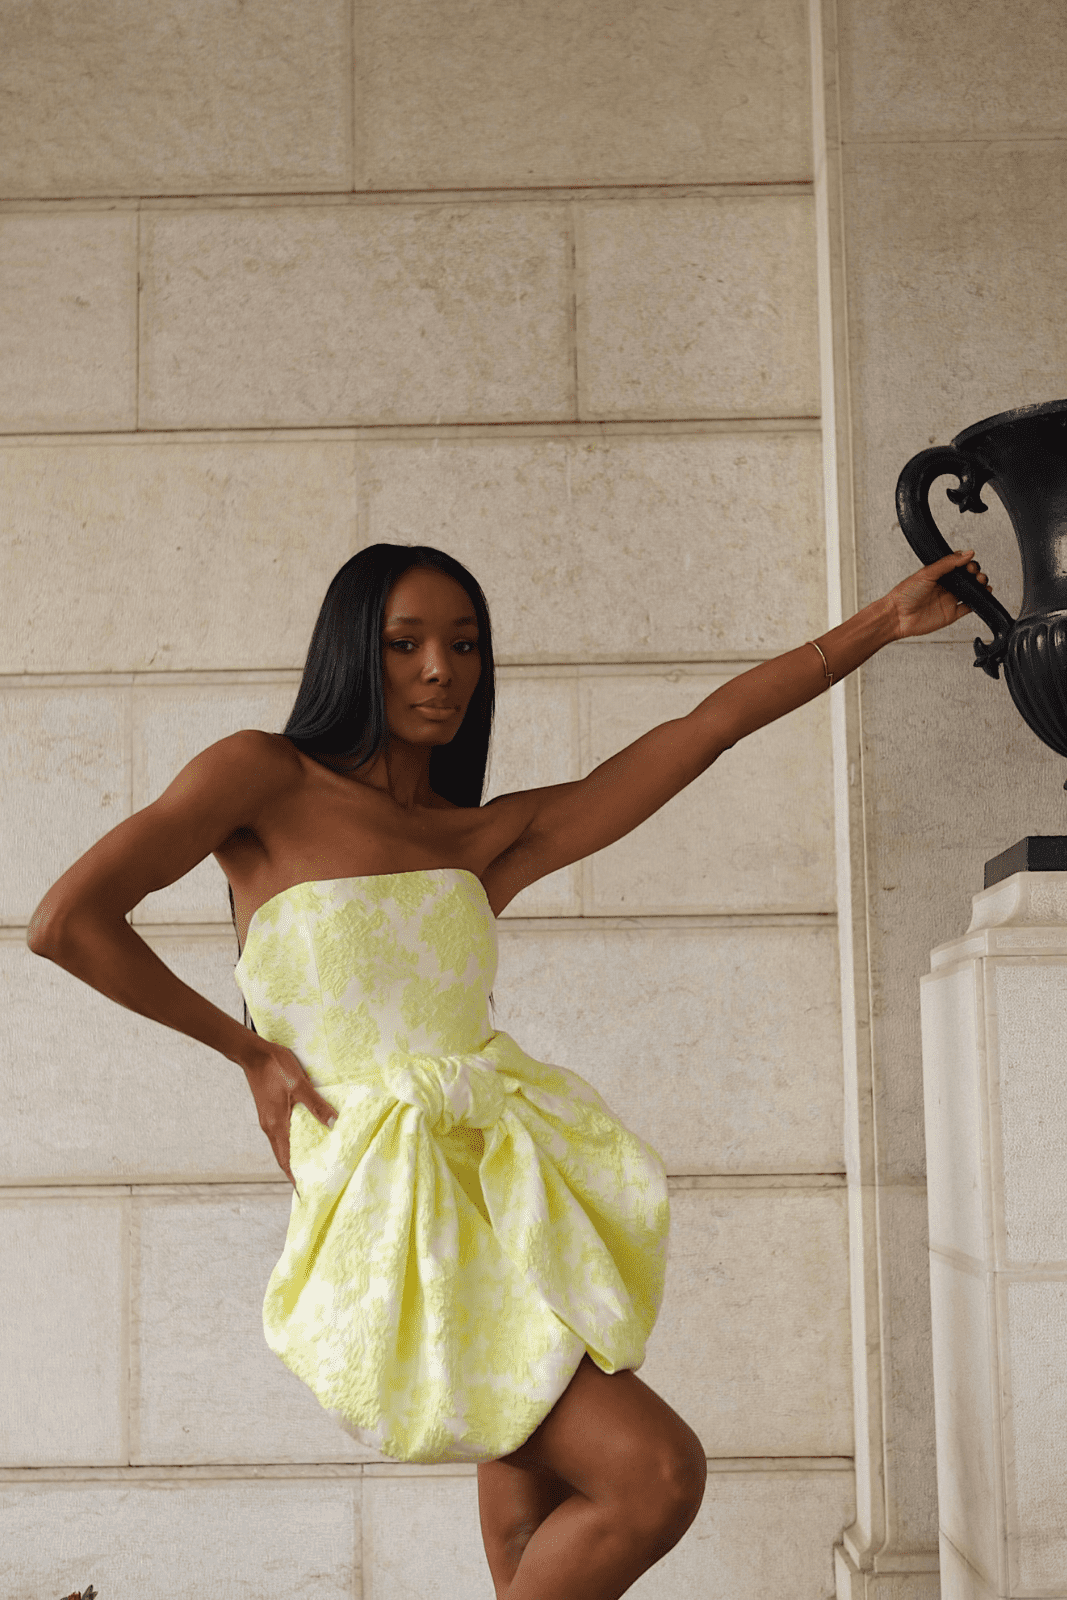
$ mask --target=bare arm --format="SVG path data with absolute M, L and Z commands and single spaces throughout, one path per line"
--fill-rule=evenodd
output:
M 289 1126 L 293 1104 L 302 1103 L 321 1121 L 328 1123 L 334 1109 L 316 1090 L 293 1052 L 258 1036 L 178 978 L 126 921 L 126 914 L 150 892 L 174 882 L 220 846 L 239 828 L 254 828 L 261 809 L 294 780 L 296 768 L 272 736 L 248 730 L 218 742 L 188 764 L 158 800 L 118 825 L 75 862 L 49 890 L 30 919 L 27 944 L 121 1005 L 202 1042 L 243 1068 L 255 1099 L 261 1127 L 270 1140 L 278 1164 L 295 1185 L 289 1162 Z
M 807 703 L 828 688 L 823 655 L 837 683 L 892 640 L 941 628 L 969 611 L 936 582 L 941 574 L 966 563 L 977 572 L 972 552 L 958 552 L 922 570 L 817 640 L 823 656 L 810 642 L 735 677 L 706 698 L 687 715 L 659 725 L 597 767 L 582 780 L 507 798 L 519 806 L 524 799 L 529 807 L 523 831 L 494 866 L 494 875 L 510 894 L 547 873 L 600 850 L 633 830 L 696 778 L 738 740 Z
M 203 1042 L 241 1066 L 256 1053 L 256 1035 L 181 981 L 156 955 L 125 918 L 146 894 L 178 880 L 240 828 L 251 825 L 258 807 L 279 779 L 277 756 L 267 748 L 268 736 L 246 731 L 219 742 L 194 759 L 154 803 L 120 823 L 73 864 L 48 891 L 31 917 L 26 937 L 31 950 L 51 960 L 123 1006 Z

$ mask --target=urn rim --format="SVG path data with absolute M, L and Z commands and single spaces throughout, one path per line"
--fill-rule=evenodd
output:
M 958 448 L 993 429 L 1027 420 L 1063 415 L 1067 419 L 1067 398 L 1020 407 L 990 416 L 965 428 L 951 440 L 953 447 Z

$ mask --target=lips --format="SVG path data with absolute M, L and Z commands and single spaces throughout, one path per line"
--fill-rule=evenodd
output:
M 416 703 L 416 707 L 427 709 L 446 710 L 450 711 L 457 708 L 451 703 L 439 701 L 425 701 Z

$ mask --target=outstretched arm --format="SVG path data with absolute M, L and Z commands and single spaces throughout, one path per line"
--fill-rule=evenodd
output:
M 837 627 L 810 642 L 734 677 L 683 717 L 659 725 L 576 782 L 539 789 L 524 797 L 530 806 L 522 833 L 491 869 L 510 895 L 547 873 L 600 850 L 639 826 L 739 740 L 806 703 L 829 687 L 827 666 L 837 682 L 893 640 L 932 632 L 960 618 L 971 610 L 938 584 L 941 575 L 965 565 L 988 587 L 970 550 L 953 554 L 923 569 Z

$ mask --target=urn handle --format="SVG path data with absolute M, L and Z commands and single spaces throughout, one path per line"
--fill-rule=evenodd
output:
M 988 509 L 979 491 L 992 475 L 953 446 L 939 446 L 921 451 L 907 463 L 899 477 L 896 489 L 896 507 L 899 524 L 913 551 L 926 566 L 953 552 L 936 525 L 929 504 L 929 489 L 938 477 L 949 473 L 959 479 L 959 488 L 947 490 L 947 497 L 963 511 L 981 513 Z M 996 679 L 1015 620 L 1001 603 L 963 567 L 941 578 L 941 585 L 965 603 L 991 628 L 994 638 L 988 645 L 980 637 L 974 640 L 976 664 Z

